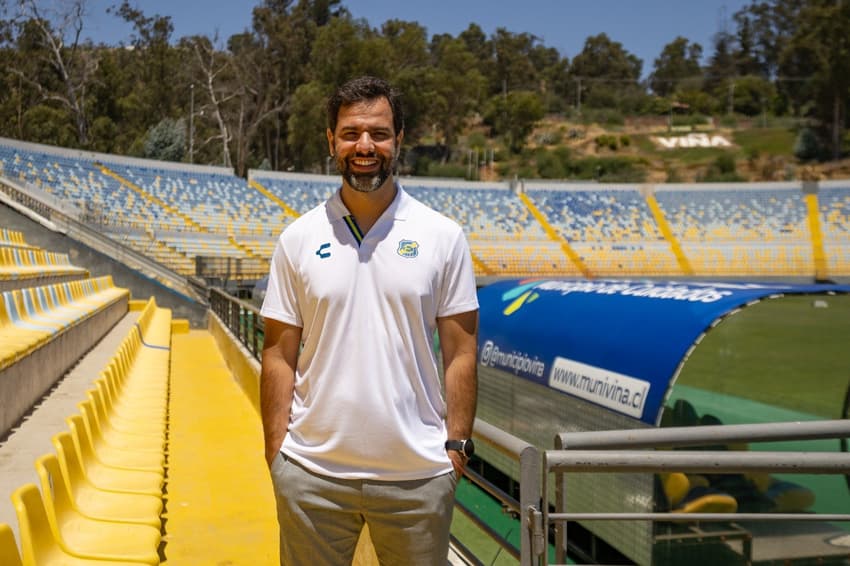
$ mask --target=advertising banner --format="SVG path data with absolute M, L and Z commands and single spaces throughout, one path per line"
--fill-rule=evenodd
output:
M 768 297 L 789 294 L 850 293 L 850 285 L 823 285 L 615 280 L 526 279 L 499 282 L 479 289 L 480 314 L 479 361 L 480 366 L 496 368 L 655 426 L 666 393 L 682 362 L 700 337 L 723 317 L 739 308 Z

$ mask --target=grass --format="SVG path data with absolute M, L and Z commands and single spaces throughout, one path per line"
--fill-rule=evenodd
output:
M 519 520 L 508 514 L 496 500 L 465 478 L 462 478 L 456 492 L 457 498 L 473 512 L 476 516 L 485 520 L 490 528 L 499 533 L 519 550 L 521 524 Z M 451 533 L 472 551 L 474 555 L 485 564 L 496 566 L 516 565 L 518 561 L 502 548 L 465 515 L 456 509 L 453 514 Z M 550 543 L 548 547 L 550 563 L 554 562 L 554 548 Z
M 485 519 L 489 526 L 510 541 L 515 547 L 519 548 L 519 531 L 521 527 L 519 521 L 504 513 L 500 505 L 488 495 L 480 490 L 466 478 L 462 478 L 457 489 L 457 498 L 473 511 L 474 515 Z M 486 564 L 501 565 L 516 565 L 517 561 L 459 510 L 454 511 L 451 529 L 452 534 L 466 546 L 478 558 Z
M 795 133 L 786 128 L 758 128 L 747 130 L 739 130 L 733 133 L 733 141 L 742 148 L 745 154 L 750 154 L 756 152 L 762 155 L 768 155 L 791 156 L 793 153 L 793 149 L 795 138 Z
M 700 416 L 709 413 L 718 417 L 724 424 L 798 421 L 841 418 L 841 411 L 850 376 L 850 295 L 804 295 L 765 300 L 745 308 L 721 321 L 714 329 L 710 330 L 685 363 L 669 399 L 670 406 L 676 398 L 689 400 Z M 844 477 L 840 475 L 777 474 L 776 478 L 805 486 L 815 494 L 815 502 L 810 511 L 821 513 L 846 513 L 850 500 Z M 835 452 L 839 450 L 838 440 L 829 439 L 815 441 L 756 443 L 749 447 L 753 450 Z M 814 300 L 825 301 L 828 308 L 814 308 Z M 850 529 L 850 523 L 835 523 L 839 528 Z
M 682 384 L 830 419 L 839 418 L 845 393 L 850 379 L 850 296 L 790 296 L 762 301 L 728 317 L 708 333 L 685 364 L 677 384 Z M 814 308 L 814 300 L 824 300 L 829 308 Z

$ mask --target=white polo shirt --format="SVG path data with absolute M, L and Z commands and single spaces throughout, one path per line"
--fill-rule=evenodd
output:
M 395 199 L 362 240 L 338 191 L 326 202 L 294 221 L 280 236 L 273 255 L 268 288 L 260 314 L 302 328 L 302 349 L 298 358 L 290 423 L 281 451 L 314 472 L 335 477 L 394 481 L 435 477 L 453 469 L 444 449 L 446 408 L 441 389 L 433 343 L 437 318 L 476 310 L 478 305 L 470 253 L 462 229 L 453 221 L 412 198 L 399 186 Z

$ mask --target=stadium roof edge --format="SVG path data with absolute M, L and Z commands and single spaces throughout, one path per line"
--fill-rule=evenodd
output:
M 123 156 L 115 154 L 102 153 L 23 141 L 0 137 L 0 145 L 15 148 L 19 148 L 26 151 L 37 152 L 69 158 L 103 162 L 113 164 L 120 164 L 136 166 L 147 168 L 222 175 L 235 176 L 233 169 L 225 167 L 193 164 Z

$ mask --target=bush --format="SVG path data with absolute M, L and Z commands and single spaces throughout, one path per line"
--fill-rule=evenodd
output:
M 607 148 L 615 152 L 618 148 L 618 139 L 616 135 L 610 135 L 604 134 L 596 137 L 595 140 L 597 150 L 600 149 Z
M 678 170 L 674 167 L 672 167 L 668 164 L 665 168 L 666 177 L 665 182 L 668 183 L 682 183 L 682 178 Z
M 625 123 L 625 119 L 622 113 L 617 110 L 611 109 L 590 108 L 585 107 L 582 113 L 581 120 L 583 124 L 597 123 L 609 126 L 623 126 Z
M 821 145 L 814 131 L 810 128 L 803 128 L 800 131 L 794 143 L 793 150 L 795 157 L 802 161 L 817 159 L 820 155 L 822 151 Z
M 535 143 L 539 145 L 554 145 L 558 144 L 562 141 L 563 137 L 563 132 L 559 130 L 549 131 L 542 132 L 536 135 L 534 139 Z
M 722 174 L 727 174 L 736 172 L 736 165 L 734 157 L 730 154 L 724 154 L 719 156 L 715 160 L 714 165 L 718 171 Z
M 729 128 L 737 128 L 738 124 L 737 116 L 726 114 L 719 119 L 719 122 L 722 127 Z
M 566 177 L 566 170 L 562 162 L 554 152 L 546 152 L 537 156 L 537 171 L 540 177 L 546 179 L 561 179 Z
M 427 170 L 427 175 L 431 177 L 456 178 L 466 178 L 467 173 L 467 169 L 463 166 L 455 164 L 449 163 L 444 164 L 436 162 L 431 162 Z
M 588 158 L 572 162 L 570 177 L 589 180 L 595 179 L 604 182 L 623 182 L 638 183 L 646 180 L 646 171 L 641 165 L 645 162 L 627 157 L 605 157 L 601 158 Z
M 702 177 L 696 180 L 706 182 L 741 182 L 747 180 L 737 173 L 735 160 L 733 156 L 729 154 L 722 154 L 716 158 L 714 162 L 710 165 L 705 173 Z
M 170 118 L 164 118 L 155 126 L 148 130 L 144 140 L 144 157 L 152 159 L 167 161 L 182 161 L 186 143 L 186 127 L 183 119 L 174 120 Z
M 487 139 L 483 133 L 479 132 L 474 132 L 468 135 L 467 142 L 467 146 L 472 149 L 482 149 L 486 148 L 487 144 Z

